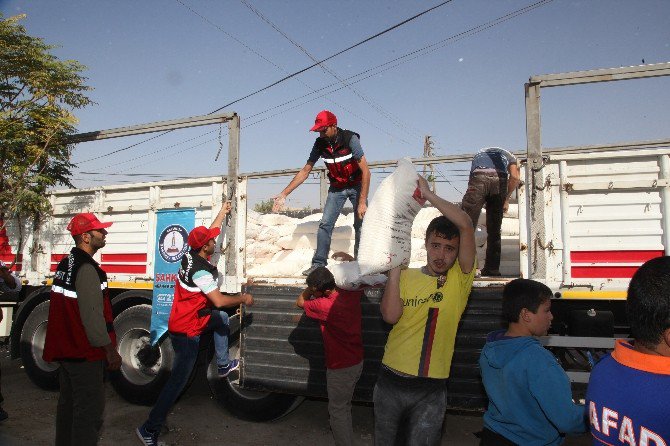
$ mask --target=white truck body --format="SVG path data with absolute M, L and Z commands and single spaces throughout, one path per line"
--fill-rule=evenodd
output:
M 520 188 L 519 197 L 520 219 L 520 263 L 522 276 L 543 281 L 553 290 L 559 290 L 563 298 L 625 298 L 625 291 L 634 272 L 646 260 L 662 255 L 670 255 L 669 233 L 670 205 L 670 148 L 667 142 L 657 142 L 650 148 L 609 148 L 603 151 L 584 151 L 571 153 L 567 150 L 550 152 L 545 164 L 544 214 L 546 235 L 544 242 L 533 238 L 530 230 L 531 212 L 528 186 Z M 548 252 L 545 274 L 538 277 L 534 267 L 534 253 L 543 248 Z
M 505 225 L 519 225 L 519 230 L 503 233 L 502 268 L 506 277 L 526 277 L 544 282 L 554 290 L 562 290 L 564 297 L 621 297 L 634 270 L 647 259 L 670 252 L 667 240 L 670 147 L 643 148 L 571 153 L 569 148 L 551 152 L 544 168 L 546 173 L 545 210 L 546 242 L 531 241 L 529 227 L 530 216 L 528 181 L 518 189 L 519 215 L 510 217 Z M 21 279 L 31 286 L 47 282 L 52 276 L 58 261 L 69 253 L 74 241 L 65 228 L 73 215 L 80 212 L 94 212 L 103 220 L 113 222 L 105 247 L 94 256 L 107 272 L 113 289 L 153 289 L 156 211 L 162 209 L 195 208 L 196 225 L 209 225 L 225 191 L 225 179 L 214 177 L 197 179 L 140 183 L 128 185 L 55 191 L 50 194 L 54 216 L 44 222 L 37 233 L 33 233 L 27 224 L 20 228 L 16 220 L 8 221 L 5 227 L 10 246 L 5 246 L 3 260 L 12 262 L 18 249 L 18 240 L 24 239 L 15 269 Z M 218 268 L 228 278 L 222 283 L 223 291 L 238 292 L 240 284 L 247 282 L 245 271 L 253 266 L 245 263 L 246 217 L 246 190 L 248 178 L 238 183 L 238 234 L 237 259 L 245 266 L 238 275 L 226 275 L 223 257 L 219 257 Z M 549 252 L 545 275 L 538 275 L 533 266 L 533 253 L 541 244 Z M 300 283 L 301 275 L 285 276 L 283 283 Z M 228 228 L 223 234 L 220 246 L 227 250 L 226 232 L 234 229 Z M 275 283 L 280 277 L 251 277 L 256 281 L 269 279 Z M 420 244 L 413 244 L 413 249 L 424 250 Z M 479 258 L 483 258 L 484 247 L 480 247 Z M 528 166 L 522 162 L 522 176 Z

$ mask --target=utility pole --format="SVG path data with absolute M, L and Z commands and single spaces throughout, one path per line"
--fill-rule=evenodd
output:
M 423 172 L 423 176 L 429 180 L 430 188 L 435 194 L 436 190 L 434 172 L 434 168 L 432 164 L 428 165 L 424 165 Z M 429 157 L 434 156 L 432 143 L 430 135 L 426 135 L 424 139 L 424 144 L 423 157 Z

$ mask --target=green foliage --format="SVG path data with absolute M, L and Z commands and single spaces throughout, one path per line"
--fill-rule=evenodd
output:
M 264 200 L 256 203 L 254 206 L 254 211 L 258 212 L 262 214 L 267 214 L 272 212 L 274 201 L 273 199 L 267 199 L 269 200 Z
M 91 103 L 85 93 L 91 90 L 80 73 L 86 67 L 73 60 L 60 60 L 49 52 L 56 47 L 47 44 L 40 38 L 29 36 L 19 22 L 25 15 L 16 16 L 6 19 L 0 14 L 0 172 L 0 217 L 30 216 L 37 222 L 50 211 L 50 204 L 45 194 L 49 188 L 58 185 L 72 187 L 70 179 L 72 165 L 70 158 L 72 146 L 67 142 L 67 136 L 75 132 L 76 117 L 72 114 L 72 110 L 81 108 Z

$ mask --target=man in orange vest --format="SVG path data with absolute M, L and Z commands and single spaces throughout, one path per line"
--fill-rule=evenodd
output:
M 98 250 L 105 246 L 107 231 L 112 222 L 102 223 L 93 213 L 82 213 L 74 216 L 67 227 L 76 243 L 70 254 L 59 262 L 55 273 L 51 290 L 49 314 L 43 357 L 47 361 L 60 363 L 59 379 L 60 389 L 56 421 L 56 446 L 86 446 L 97 444 L 102 423 L 105 403 L 103 377 L 106 362 L 108 370 L 118 370 L 121 364 L 121 358 L 117 350 L 110 299 L 107 286 L 107 276 L 93 257 Z

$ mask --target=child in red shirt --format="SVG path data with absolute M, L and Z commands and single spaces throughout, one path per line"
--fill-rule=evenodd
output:
M 363 368 L 363 350 L 361 330 L 362 317 L 360 300 L 363 290 L 349 291 L 336 287 L 333 275 L 326 267 L 318 267 L 307 276 L 307 288 L 301 293 L 296 302 L 297 306 L 304 309 L 306 316 L 319 321 L 323 338 L 327 372 L 328 407 L 332 432 L 337 446 L 353 445 L 353 433 L 351 411 L 351 402 L 354 390 Z

